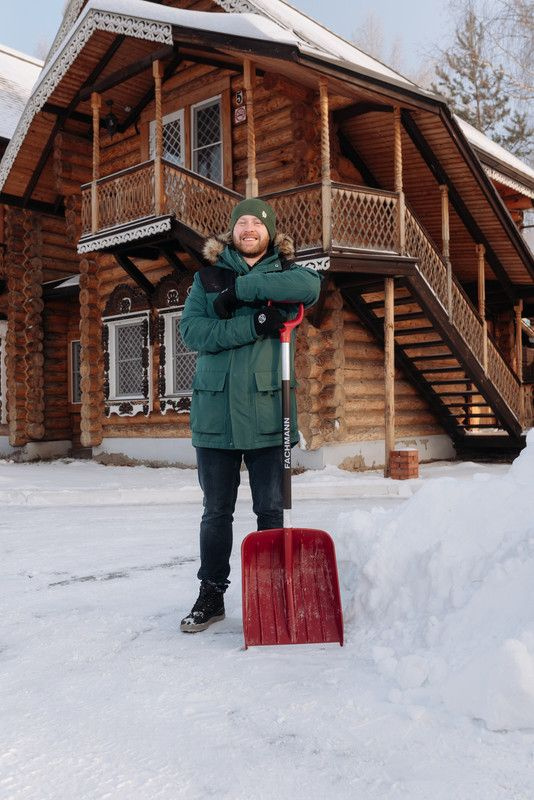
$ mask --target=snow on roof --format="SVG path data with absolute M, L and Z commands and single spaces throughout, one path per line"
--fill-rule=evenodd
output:
M 0 138 L 11 139 L 11 138 L 28 99 L 41 70 L 43 62 L 32 57 L 0 44 Z
M 494 159 L 502 164 L 525 176 L 530 182 L 534 181 L 534 169 L 481 132 L 473 126 L 455 115 L 456 120 L 471 145 Z
M 359 49 L 356 45 L 347 41 L 302 12 L 283 0 L 246 0 L 246 6 L 250 7 L 273 20 L 278 24 L 291 31 L 305 43 L 299 47 L 303 53 L 307 51 L 306 45 L 311 45 L 312 49 L 319 49 L 331 61 L 339 61 L 344 62 L 354 67 L 375 73 L 384 78 L 409 86 L 411 90 L 426 92 L 405 77 Z M 215 0 L 220 6 L 235 8 L 241 4 L 232 0 Z

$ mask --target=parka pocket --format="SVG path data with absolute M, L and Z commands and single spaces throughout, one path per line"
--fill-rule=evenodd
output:
M 269 434 L 282 433 L 282 404 L 281 379 L 277 371 L 255 372 L 256 393 L 255 398 L 257 429 L 260 434 Z M 291 379 L 291 410 L 293 422 L 295 424 L 296 412 L 296 406 L 294 389 L 295 381 Z
M 210 372 L 197 372 L 193 380 L 193 393 L 191 409 L 191 429 L 195 432 L 202 433 L 221 434 L 225 432 L 227 415 L 226 404 L 226 397 L 224 392 L 226 377 L 226 372 L 208 371 Z

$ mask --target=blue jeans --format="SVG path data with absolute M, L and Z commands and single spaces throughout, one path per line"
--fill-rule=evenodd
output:
M 239 484 L 241 463 L 243 459 L 248 470 L 253 503 L 253 510 L 257 517 L 257 529 L 262 530 L 283 527 L 282 477 L 283 467 L 281 447 L 277 446 L 245 451 L 196 447 L 199 482 L 204 494 L 204 510 L 200 527 L 200 556 L 201 564 L 197 578 L 219 585 L 223 590 L 228 584 L 233 536 L 232 528 L 233 517 Z

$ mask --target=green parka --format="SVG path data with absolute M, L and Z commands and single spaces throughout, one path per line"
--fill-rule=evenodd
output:
M 196 273 L 181 319 L 181 333 L 186 346 L 198 353 L 194 379 L 191 413 L 192 442 L 194 446 L 216 448 L 247 450 L 282 444 L 280 343 L 278 337 L 257 337 L 253 317 L 257 310 L 269 302 L 295 301 L 308 307 L 316 303 L 320 288 L 320 277 L 313 270 L 297 266 L 285 260 L 293 255 L 292 239 L 278 235 L 274 245 L 262 260 L 250 268 L 229 243 L 229 237 L 212 238 L 207 241 L 203 255 L 216 266 L 205 268 Z M 220 291 L 235 282 L 236 297 L 247 305 L 238 308 L 229 320 L 220 320 L 213 308 L 213 302 Z M 292 340 L 291 374 L 292 416 L 291 440 L 294 445 L 298 440 L 293 362 L 294 344 Z M 296 310 L 294 305 L 288 315 L 293 317 Z

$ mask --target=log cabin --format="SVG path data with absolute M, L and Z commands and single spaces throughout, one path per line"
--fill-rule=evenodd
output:
M 275 207 L 279 228 L 294 236 L 297 260 L 322 272 L 322 295 L 299 329 L 297 344 L 298 395 L 301 442 L 295 461 L 311 468 L 333 463 L 355 469 L 383 467 L 389 475 L 390 453 L 397 447 L 417 447 L 420 460 L 518 453 L 533 419 L 531 384 L 523 373 L 525 332 L 534 316 L 534 263 L 520 229 L 523 212 L 534 204 L 534 171 L 453 116 L 443 99 L 419 87 L 280 0 L 71 0 L 44 66 L 0 163 L 1 240 L 3 247 L 0 305 L 3 386 L 0 451 L 26 457 L 83 452 L 92 457 L 113 453 L 148 461 L 194 464 L 188 416 L 195 357 L 180 340 L 179 318 L 194 272 L 203 265 L 202 246 L 207 235 L 225 232 L 232 207 L 244 197 L 261 196 Z

